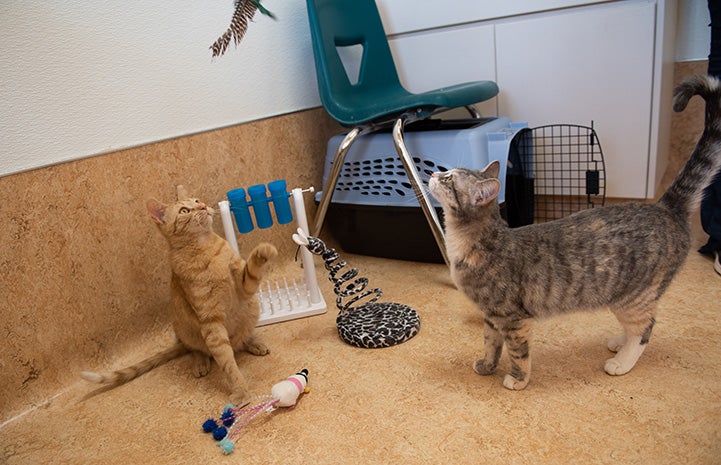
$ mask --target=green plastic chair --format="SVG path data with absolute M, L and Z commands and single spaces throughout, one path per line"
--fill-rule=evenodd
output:
M 323 106 L 330 116 L 344 126 L 352 128 L 341 143 L 334 156 L 331 169 L 324 186 L 316 215 L 313 234 L 319 235 L 348 149 L 357 137 L 392 125 L 394 144 L 443 256 L 447 263 L 443 231 L 435 211 L 422 185 L 416 168 L 403 140 L 403 127 L 414 120 L 427 118 L 440 111 L 465 106 L 474 117 L 481 117 L 472 105 L 495 97 L 499 91 L 494 81 L 467 82 L 422 93 L 411 93 L 403 87 L 398 76 L 379 13 L 374 0 L 307 0 L 307 4 L 319 93 Z M 336 48 L 360 45 L 363 50 L 357 83 L 351 82 Z

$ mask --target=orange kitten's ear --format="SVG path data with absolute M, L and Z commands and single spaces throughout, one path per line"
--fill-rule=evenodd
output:
M 500 169 L 500 163 L 498 160 L 494 160 L 485 167 L 482 171 L 485 175 L 492 177 L 497 178 L 499 177 Z
M 486 205 L 496 199 L 500 191 L 501 183 L 496 179 L 486 179 L 475 183 L 472 187 L 472 200 L 474 205 Z
M 146 207 L 152 218 L 156 223 L 161 224 L 165 223 L 164 217 L 165 215 L 166 205 L 165 205 L 153 198 L 146 200 Z
M 177 193 L 177 200 L 185 200 L 190 198 L 190 196 L 187 192 L 183 185 L 179 185 L 176 187 Z

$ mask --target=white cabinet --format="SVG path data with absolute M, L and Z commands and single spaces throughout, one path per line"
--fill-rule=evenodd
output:
M 496 25 L 497 77 L 501 90 L 498 105 L 499 114 L 527 121 L 530 127 L 554 123 L 589 125 L 593 119 L 606 160 L 606 188 L 609 195 L 615 197 L 642 198 L 646 196 L 653 77 L 655 4 L 641 3 L 572 11 Z
M 440 32 L 433 30 L 422 33 L 403 36 L 389 41 L 401 82 L 411 92 L 417 93 L 467 81 L 482 80 L 497 81 L 495 69 L 494 25 L 481 24 L 462 28 L 453 28 Z M 496 99 L 475 106 L 483 115 L 497 115 Z
M 432 17 L 425 18 L 422 30 L 388 34 L 401 78 L 410 91 L 417 92 L 463 81 L 485 79 L 495 80 L 501 89 L 498 98 L 480 107 L 483 113 L 507 116 L 516 121 L 527 121 L 531 127 L 560 123 L 588 125 L 593 121 L 599 136 L 606 162 L 607 196 L 621 198 L 652 198 L 666 165 L 670 117 L 675 1 L 636 1 L 630 0 L 580 6 L 570 6 L 548 11 L 432 26 Z M 394 15 L 394 0 L 382 1 L 384 15 Z M 454 1 L 444 2 L 444 8 L 454 9 Z

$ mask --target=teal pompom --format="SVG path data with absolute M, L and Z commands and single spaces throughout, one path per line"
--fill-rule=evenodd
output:
M 224 455 L 227 455 L 233 452 L 234 448 L 234 443 L 231 441 L 226 437 L 217 443 L 218 448 L 219 447 L 220 447 Z

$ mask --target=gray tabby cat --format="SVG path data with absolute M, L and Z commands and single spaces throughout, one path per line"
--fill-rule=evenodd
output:
M 529 344 L 533 319 L 571 312 L 610 308 L 621 324 L 625 333 L 608 341 L 608 348 L 617 354 L 605 362 L 605 371 L 611 375 L 622 375 L 632 369 L 647 345 L 654 325 L 658 301 L 683 264 L 691 246 L 689 215 L 698 205 L 703 190 L 711 181 L 721 164 L 721 83 L 712 77 L 696 76 L 680 84 L 675 91 L 673 110 L 682 111 L 692 96 L 698 94 L 706 100 L 705 129 L 690 159 L 657 204 L 634 202 L 583 211 L 556 221 L 510 229 L 500 216 L 497 196 L 501 187 L 498 162 L 493 162 L 481 172 L 459 168 L 433 175 L 429 183 L 431 193 L 441 203 L 445 219 L 447 252 L 451 265 L 451 276 L 457 287 L 479 306 L 484 316 L 485 356 L 473 365 L 474 372 L 483 375 L 492 374 L 496 369 L 505 343 L 511 362 L 511 373 L 505 376 L 503 386 L 517 391 L 528 386 L 531 367 Z

